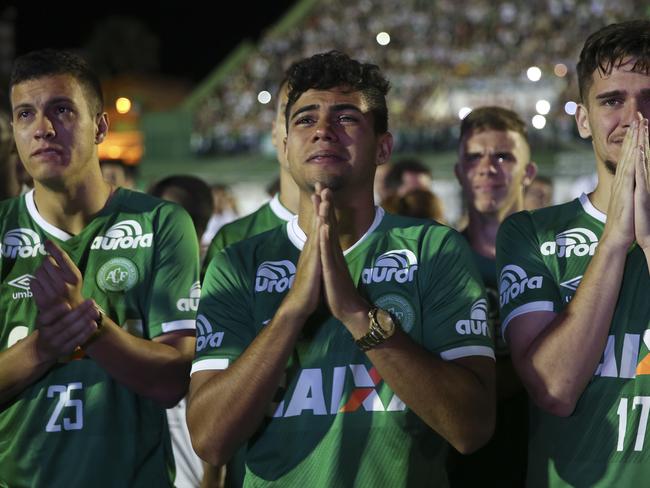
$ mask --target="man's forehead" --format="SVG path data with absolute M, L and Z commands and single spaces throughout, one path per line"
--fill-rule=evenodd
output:
M 525 139 L 519 132 L 511 130 L 497 130 L 489 129 L 476 130 L 472 131 L 464 138 L 462 146 L 468 151 L 479 150 L 485 148 L 498 151 L 511 151 L 527 145 Z
M 650 73 L 647 67 L 640 63 L 638 63 L 636 58 L 629 57 L 619 61 L 614 61 L 611 66 L 606 66 L 604 70 L 599 67 L 592 73 L 592 82 L 600 84 L 618 84 L 618 81 L 624 78 L 633 77 L 639 80 L 645 80 L 650 86 Z M 621 82 L 621 89 L 625 88 L 625 83 Z
M 83 90 L 78 80 L 70 75 L 60 74 L 58 75 L 51 75 L 25 80 L 12 86 L 11 89 L 11 97 L 12 105 L 27 103 L 46 103 L 50 100 L 64 98 L 73 99 L 79 96 L 83 96 Z
M 310 89 L 301 94 L 292 107 L 292 113 L 301 108 L 306 106 L 313 105 L 320 107 L 328 107 L 340 105 L 347 105 L 354 106 L 362 112 L 368 112 L 368 105 L 361 91 L 353 90 L 346 87 L 337 87 L 325 90 L 317 89 Z

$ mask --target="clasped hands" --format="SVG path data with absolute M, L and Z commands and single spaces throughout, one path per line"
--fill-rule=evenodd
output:
M 335 212 L 332 190 L 317 183 L 311 199 L 313 206 L 313 216 L 310 227 L 308 237 L 299 259 L 294 283 L 283 304 L 303 323 L 315 311 L 322 299 L 336 318 L 349 328 L 357 324 L 359 330 L 366 330 L 368 326 L 367 314 L 370 307 L 366 300 L 361 297 L 352 280 L 340 245 L 337 218 Z
M 620 157 L 616 167 L 616 172 L 612 185 L 609 204 L 607 212 L 607 224 L 602 237 L 626 250 L 635 240 L 646 254 L 650 251 L 650 170 L 649 166 L 650 150 L 648 135 L 648 120 L 638 113 L 635 119 L 630 125 L 623 140 Z
M 67 356 L 89 340 L 97 330 L 98 311 L 93 300 L 85 300 L 81 294 L 83 281 L 80 271 L 67 254 L 49 239 L 45 244 L 45 248 L 48 253 L 29 284 L 38 310 L 37 327 L 39 334 L 37 342 L 38 351 L 44 361 L 55 360 Z

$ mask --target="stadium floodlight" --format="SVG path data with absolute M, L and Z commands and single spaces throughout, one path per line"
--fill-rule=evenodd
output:
M 550 111 L 551 106 L 549 102 L 545 99 L 541 99 L 536 102 L 536 110 L 539 114 L 544 115 L 548 114 Z
M 526 73 L 529 80 L 535 82 L 539 81 L 541 79 L 542 73 L 541 69 L 536 66 L 532 66 L 528 68 Z
M 533 127 L 539 130 L 543 129 L 545 127 L 546 123 L 546 118 L 542 115 L 535 115 L 532 119 L 532 123 Z
M 568 71 L 568 69 L 566 65 L 562 63 L 559 63 L 555 65 L 554 70 L 554 74 L 559 77 L 563 77 L 567 75 Z
M 565 113 L 569 115 L 575 115 L 577 109 L 577 105 L 576 102 L 572 101 L 568 101 L 564 106 Z
M 264 104 L 268 104 L 271 100 L 272 97 L 269 91 L 263 90 L 258 93 L 257 99 L 259 103 Z
M 116 111 L 121 114 L 125 114 L 129 112 L 132 106 L 131 100 L 125 97 L 120 97 L 116 100 L 115 105 Z
M 459 109 L 458 114 L 459 119 L 463 119 L 473 110 L 469 107 L 461 107 L 463 108 Z
M 391 40 L 390 35 L 386 32 L 381 32 L 377 34 L 376 39 L 377 43 L 380 45 L 385 46 L 389 44 Z

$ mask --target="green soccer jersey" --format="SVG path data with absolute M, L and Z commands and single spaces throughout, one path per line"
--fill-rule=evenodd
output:
M 447 443 L 426 425 L 387 386 L 365 354 L 359 350 L 348 330 L 322 307 L 307 322 L 288 363 L 285 376 L 262 428 L 247 442 L 245 486 L 374 487 L 447 486 L 444 465 Z M 469 356 L 494 356 L 486 320 L 486 301 L 466 243 L 455 231 L 434 222 L 386 215 L 378 208 L 372 227 L 358 242 L 344 253 L 353 280 L 366 300 L 394 313 L 409 336 L 434 354 L 448 361 Z M 192 372 L 226 368 L 237 359 L 273 316 L 292 285 L 298 260 L 306 239 L 295 218 L 287 224 L 231 246 L 216 256 L 208 269 L 197 319 L 197 347 Z
M 535 407 L 531 409 L 529 452 L 528 482 L 530 486 L 647 486 L 650 475 L 650 448 L 645 445 L 647 420 L 650 409 L 650 301 L 648 295 L 650 281 L 644 253 L 635 245 L 628 253 L 621 287 L 602 360 L 580 398 L 572 415 L 564 418 L 548 414 Z M 595 251 L 607 217 L 591 204 L 584 193 L 580 198 L 563 205 L 513 215 L 501 226 L 497 242 L 497 265 L 499 272 L 499 290 L 504 332 L 513 318 L 530 312 L 543 311 L 561 312 L 574 295 Z
M 277 193 L 271 201 L 263 205 L 257 210 L 251 214 L 224 225 L 217 233 L 211 243 L 206 254 L 202 271 L 202 277 L 204 277 L 209 263 L 216 254 L 227 246 L 271 229 L 288 221 L 293 217 L 293 214 L 283 206 L 279 199 L 279 195 Z
M 0 203 L 0 349 L 5 350 L 32 332 L 36 328 L 37 309 L 30 290 L 30 281 L 44 257 L 44 242 L 48 239 L 57 243 L 78 266 L 83 276 L 83 295 L 96 301 L 111 319 L 133 334 L 148 339 L 173 331 L 194 328 L 200 290 L 198 284 L 198 246 L 190 217 L 179 207 L 144 194 L 118 189 L 106 206 L 78 235 L 70 235 L 45 221 L 35 206 L 33 192 Z M 88 356 L 69 360 L 63 360 L 23 391 L 0 412 L 0 487 L 172 487 L 173 463 L 164 409 L 153 401 L 136 394 L 116 381 Z

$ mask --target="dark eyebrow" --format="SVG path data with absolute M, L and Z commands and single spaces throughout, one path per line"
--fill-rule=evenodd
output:
M 355 105 L 353 104 L 340 104 L 332 106 L 332 110 L 337 112 L 341 111 L 350 110 L 356 111 L 360 113 L 362 113 L 361 109 Z
M 348 110 L 352 110 L 357 112 L 362 113 L 360 108 L 353 104 L 339 104 L 331 106 L 331 111 L 335 112 L 339 112 Z M 290 118 L 293 119 L 300 114 L 308 111 L 317 110 L 321 106 L 317 104 L 311 104 L 313 105 L 308 105 L 297 110 Z
M 626 92 L 622 90 L 613 90 L 611 91 L 602 93 L 596 96 L 596 99 L 599 100 L 614 97 L 621 96 L 626 94 Z
M 314 104 L 310 105 L 308 105 L 301 108 L 296 111 L 291 117 L 292 120 L 301 113 L 318 109 L 320 105 Z

